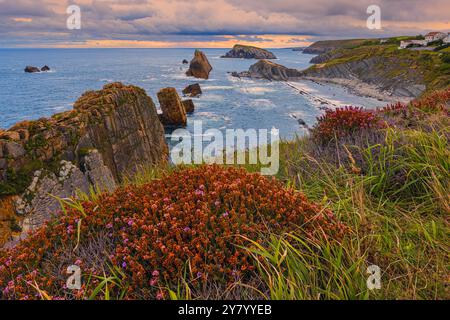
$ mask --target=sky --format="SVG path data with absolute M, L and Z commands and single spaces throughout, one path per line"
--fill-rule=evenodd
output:
M 254 45 L 265 48 L 302 47 L 319 40 L 354 38 L 372 38 L 402 35 L 412 35 L 423 34 L 430 31 L 441 31 L 450 32 L 450 0 L 247 0 L 0 0 L 0 48 L 26 47 L 85 48 L 91 47 L 194 48 L 228 48 L 237 43 Z M 71 30 L 67 29 L 67 20 L 70 15 L 66 11 L 69 5 L 78 5 L 81 11 L 81 30 Z M 381 29 L 376 30 L 369 29 L 366 22 L 369 16 L 366 9 L 371 5 L 378 5 L 381 11 Z

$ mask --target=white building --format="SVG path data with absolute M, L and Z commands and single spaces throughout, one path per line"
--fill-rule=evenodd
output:
M 450 43 L 450 32 L 447 36 L 447 38 L 446 36 L 443 40 L 444 43 Z
M 425 40 L 429 42 L 440 40 L 441 40 L 447 37 L 448 35 L 448 34 L 441 32 L 431 32 L 426 35 L 425 36 Z

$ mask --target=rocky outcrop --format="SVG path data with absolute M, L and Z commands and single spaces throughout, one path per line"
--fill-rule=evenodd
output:
M 189 64 L 189 61 L 185 59 L 181 62 L 184 64 Z
M 233 76 L 250 78 L 257 79 L 265 79 L 275 81 L 286 81 L 295 79 L 301 77 L 301 72 L 295 69 L 291 69 L 281 65 L 265 60 L 261 60 L 250 67 L 249 71 L 238 73 L 232 73 Z
M 193 100 L 190 99 L 182 101 L 182 103 L 184 107 L 186 113 L 193 113 L 195 110 L 195 106 L 193 102 Z
M 184 89 L 183 90 L 182 92 L 184 96 L 195 97 L 197 97 L 201 95 L 202 94 L 202 90 L 201 89 L 200 84 L 196 83 L 188 86 Z
M 38 67 L 30 66 L 25 66 L 27 67 L 23 70 L 27 73 L 34 73 L 45 72 L 50 71 L 50 68 L 46 65 L 40 69 Z
M 133 86 L 126 86 L 120 83 L 107 84 L 102 90 L 87 92 L 75 102 L 73 110 L 35 121 L 21 122 L 6 131 L 0 132 L 0 199 L 11 196 L 16 196 L 15 205 L 15 213 L 22 218 L 22 228 L 26 230 L 36 228 L 58 209 L 58 202 L 47 194 L 61 197 L 73 196 L 77 190 L 88 191 L 90 186 L 103 190 L 111 191 L 127 176 L 138 170 L 141 166 L 166 162 L 168 157 L 168 148 L 165 142 L 164 129 L 158 118 L 156 108 L 153 102 L 143 89 Z
M 24 70 L 27 73 L 37 73 L 41 71 L 38 67 L 30 66 L 26 66 Z
M 187 72 L 186 73 L 187 76 L 190 76 L 203 79 L 208 79 L 209 77 L 210 72 L 212 71 L 212 67 L 209 62 L 206 56 L 202 51 L 196 49 L 193 60 L 190 62 L 190 66 Z
M 160 105 L 162 112 L 160 119 L 163 124 L 167 126 L 186 126 L 187 122 L 187 118 L 185 108 L 175 88 L 164 88 L 159 91 L 157 95 Z
M 264 49 L 258 48 L 253 46 L 239 45 L 235 45 L 232 50 L 227 53 L 223 56 L 220 58 L 231 58 L 254 59 L 277 59 L 277 57 L 271 52 Z

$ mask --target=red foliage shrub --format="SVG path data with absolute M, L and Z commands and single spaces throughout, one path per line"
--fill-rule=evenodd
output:
M 448 110 L 450 106 L 450 87 L 449 89 L 438 91 L 434 91 L 420 98 L 414 100 L 407 104 L 399 102 L 387 106 L 380 110 L 382 113 L 394 115 L 407 113 L 409 115 L 414 112 L 419 110 L 425 112 L 436 112 Z
M 356 130 L 372 128 L 379 128 L 385 126 L 375 112 L 358 107 L 346 106 L 346 107 L 333 110 L 330 109 L 326 111 L 324 115 L 318 118 L 317 124 L 313 127 L 312 132 L 313 136 L 321 141 L 325 142 L 338 137 L 350 135 Z
M 85 273 L 93 275 L 103 275 L 103 266 L 87 263 L 79 253 L 82 248 L 87 246 L 95 239 L 106 237 L 110 244 L 108 261 L 112 265 L 121 268 L 129 285 L 124 298 L 136 299 L 143 296 L 150 297 L 161 296 L 160 286 L 172 285 L 178 282 L 189 260 L 190 273 L 199 281 L 212 280 L 227 283 L 238 277 L 245 278 L 255 268 L 245 249 L 238 247 L 247 244 L 244 236 L 261 243 L 264 232 L 288 232 L 301 228 L 306 235 L 313 239 L 319 235 L 338 239 L 347 232 L 347 228 L 336 220 L 331 212 L 309 202 L 302 194 L 290 189 L 285 189 L 280 182 L 241 170 L 216 166 L 203 166 L 199 168 L 179 171 L 144 186 L 129 186 L 110 195 L 102 195 L 97 201 L 83 203 L 86 217 L 74 210 L 68 210 L 67 215 L 59 216 L 13 249 L 0 253 L 0 293 L 4 299 L 24 298 L 29 299 L 38 297 L 36 287 L 45 292 L 53 298 L 80 298 L 90 294 L 99 282 L 95 277 L 74 296 L 72 292 L 63 289 L 67 275 L 54 275 L 45 268 L 49 260 L 54 264 L 63 264 L 67 251 L 77 244 L 77 221 L 82 219 L 80 244 L 72 260 L 63 265 L 63 273 L 69 264 L 79 264 Z

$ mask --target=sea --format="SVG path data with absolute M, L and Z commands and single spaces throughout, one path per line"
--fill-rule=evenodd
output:
M 189 84 L 200 83 L 204 95 L 194 99 L 196 111 L 188 117 L 188 130 L 193 130 L 193 121 L 202 120 L 203 130 L 212 129 L 279 129 L 281 139 L 289 139 L 306 134 L 305 126 L 299 124 L 299 118 L 309 126 L 313 126 L 318 116 L 323 113 L 325 108 L 333 108 L 349 105 L 375 108 L 387 103 L 371 98 L 358 96 L 339 86 L 308 81 L 294 82 L 272 82 L 264 80 L 239 79 L 231 76 L 232 71 L 246 71 L 257 60 L 235 59 L 224 59 L 220 57 L 229 50 L 225 49 L 203 49 L 213 67 L 208 81 L 185 76 L 188 66 L 182 64 L 183 59 L 191 61 L 195 49 L 0 49 L 0 128 L 7 129 L 18 121 L 37 119 L 72 109 L 74 103 L 85 91 L 101 89 L 105 84 L 118 81 L 127 84 L 131 84 L 144 88 L 159 109 L 156 93 L 163 87 L 175 87 L 179 92 Z M 311 55 L 289 49 L 271 49 L 278 58 L 275 62 L 291 68 L 304 69 L 310 66 Z M 51 68 L 50 72 L 28 74 L 23 71 L 26 65 L 41 67 L 47 65 Z

